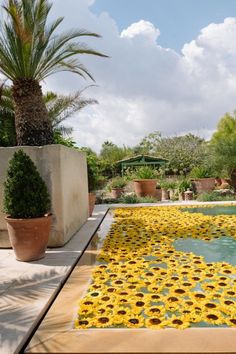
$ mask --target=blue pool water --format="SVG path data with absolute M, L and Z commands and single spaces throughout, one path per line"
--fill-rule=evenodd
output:
M 211 216 L 218 215 L 235 215 L 236 213 L 236 205 L 230 206 L 225 206 L 221 205 L 223 206 L 206 207 L 202 207 L 184 208 L 182 210 L 183 212 L 196 213 L 201 213 L 205 215 L 213 215 Z

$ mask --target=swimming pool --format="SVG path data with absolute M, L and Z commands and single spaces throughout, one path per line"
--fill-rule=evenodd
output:
M 189 327 L 236 327 L 236 223 L 235 206 L 218 207 L 212 206 L 205 206 L 201 208 L 169 206 L 154 207 L 117 208 L 110 215 L 110 221 L 95 245 L 99 250 L 89 286 L 79 303 L 78 314 L 75 324 L 76 329 L 93 328 L 146 328 L 157 329 L 172 328 L 183 329 Z

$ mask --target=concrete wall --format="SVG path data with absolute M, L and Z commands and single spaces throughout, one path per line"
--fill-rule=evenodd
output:
M 63 246 L 79 229 L 87 219 L 88 215 L 88 195 L 87 172 L 86 154 L 77 150 L 60 145 L 49 145 L 41 147 L 26 147 L 0 148 L 0 247 L 10 247 L 9 242 L 4 215 L 2 211 L 3 191 L 3 184 L 6 177 L 6 171 L 8 167 L 8 162 L 11 158 L 14 152 L 21 148 L 29 155 L 36 165 L 41 175 L 45 181 L 49 190 L 51 196 L 53 219 L 53 223 L 48 246 L 55 247 Z

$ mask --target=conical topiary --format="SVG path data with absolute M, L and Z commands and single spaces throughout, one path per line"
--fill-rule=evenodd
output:
M 4 186 L 4 199 L 3 204 L 4 212 L 12 218 L 18 219 L 19 218 L 25 219 L 30 218 L 36 218 L 41 217 L 48 213 L 50 209 L 50 199 L 46 184 L 41 177 L 35 165 L 28 155 L 23 152 L 23 150 L 18 150 L 13 156 L 9 163 L 9 167 L 7 171 L 7 177 Z

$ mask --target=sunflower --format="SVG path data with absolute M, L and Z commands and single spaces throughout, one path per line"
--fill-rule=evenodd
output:
M 169 327 L 180 329 L 184 329 L 188 327 L 189 327 L 190 323 L 187 321 L 185 316 L 177 316 L 173 315 L 171 318 L 166 321 L 166 326 Z
M 145 320 L 145 326 L 152 329 L 160 329 L 164 327 L 165 327 L 166 323 L 165 319 L 163 318 L 165 317 L 150 317 Z
M 231 317 L 227 318 L 226 323 L 228 326 L 236 327 L 236 316 L 229 316 Z
M 145 314 L 146 315 L 152 317 L 159 317 L 160 315 L 164 315 L 165 311 L 165 310 L 164 306 L 153 306 L 151 307 L 147 307 L 144 312 Z
M 74 323 L 75 329 L 85 329 L 90 328 L 94 326 L 94 322 L 92 318 L 77 318 L 75 321 L 75 325 Z
M 96 316 L 98 317 L 94 318 L 93 322 L 94 326 L 98 328 L 102 328 L 111 327 L 113 323 L 112 320 L 112 315 L 105 314 L 107 315 Z
M 144 318 L 142 316 L 134 315 L 131 315 L 127 316 L 124 322 L 127 327 L 130 328 L 139 328 L 144 327 Z
M 215 325 L 219 325 L 225 323 L 225 318 L 220 312 L 216 311 L 209 311 L 208 313 L 207 311 L 203 319 L 205 322 L 210 323 Z

